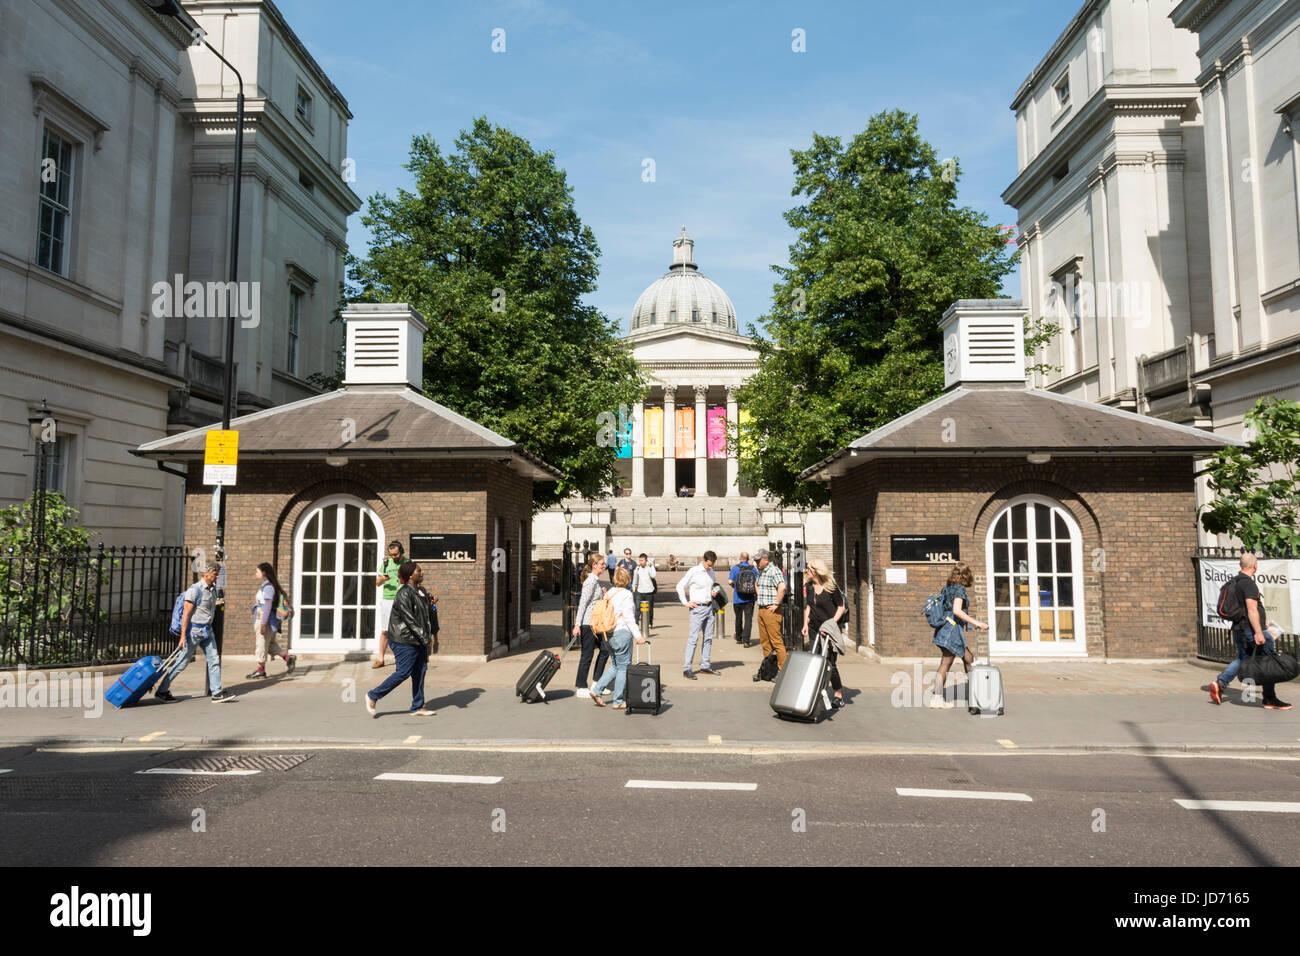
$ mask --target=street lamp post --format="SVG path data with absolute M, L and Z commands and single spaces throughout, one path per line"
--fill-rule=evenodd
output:
M 41 407 L 28 418 L 30 432 L 34 440 L 36 467 L 33 507 L 33 547 L 39 566 L 39 554 L 43 546 L 46 505 L 48 447 L 56 442 L 56 423 L 44 398 Z

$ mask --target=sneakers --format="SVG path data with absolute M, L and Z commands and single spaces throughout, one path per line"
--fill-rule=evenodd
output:
M 226 690 L 221 690 L 211 695 L 210 698 L 211 702 L 228 702 L 236 699 L 236 694 Z
M 932 694 L 928 702 L 929 707 L 937 709 L 951 709 L 955 708 L 955 703 L 947 700 L 941 695 Z
M 259 668 L 253 672 L 246 675 L 246 679 L 264 679 L 268 676 L 264 670 Z
M 1288 710 L 1292 708 L 1292 705 L 1277 698 L 1272 699 L 1274 700 L 1262 702 L 1265 709 L 1276 710 Z
M 683 671 L 683 676 L 688 679 L 692 680 L 696 680 L 698 679 L 694 673 L 691 670 L 687 669 Z
M 719 672 L 715 670 L 711 667 L 702 667 L 698 673 L 708 674 L 714 676 L 721 676 Z
M 367 692 L 364 696 L 364 702 L 367 713 L 373 718 L 377 718 L 377 714 L 375 702 Z
M 1222 703 L 1222 688 L 1217 679 L 1210 684 L 1210 696 L 1213 702 L 1217 705 Z
M 296 664 L 296 655 L 287 655 L 286 660 L 287 673 L 291 673 L 294 671 Z
M 166 702 L 172 702 L 176 700 L 175 696 L 168 691 L 162 690 L 157 690 L 154 695 L 156 699 Z

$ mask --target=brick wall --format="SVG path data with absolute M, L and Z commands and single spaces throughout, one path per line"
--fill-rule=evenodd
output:
M 1196 645 L 1196 584 L 1190 559 L 1197 543 L 1192 461 L 1186 457 L 1057 458 L 1045 465 L 1029 465 L 1024 458 L 983 459 L 875 460 L 833 480 L 832 497 L 836 573 L 853 601 L 855 638 L 866 641 L 867 559 L 862 523 L 871 518 L 872 581 L 875 597 L 875 651 L 886 656 L 929 656 L 938 652 L 920 612 L 926 597 L 942 589 L 951 565 L 906 564 L 907 584 L 885 584 L 892 534 L 957 534 L 960 539 L 960 557 L 971 565 L 976 583 L 971 592 L 974 617 L 989 621 L 985 552 L 988 529 L 1001 506 L 1020 495 L 1035 494 L 1060 502 L 1072 515 L 1082 535 L 1082 570 L 1086 652 L 1090 658 L 1194 657 Z M 859 574 L 852 569 L 854 543 L 859 544 Z M 845 568 L 840 533 L 846 536 L 849 567 Z
M 250 613 L 256 584 L 252 573 L 260 561 L 272 562 L 283 585 L 294 597 L 294 534 L 298 523 L 316 502 L 335 494 L 361 499 L 374 510 L 382 524 L 381 550 L 393 539 L 400 539 L 408 550 L 412 533 L 471 533 L 478 536 L 475 562 L 422 562 L 425 587 L 438 596 L 440 631 L 436 651 L 443 654 L 487 656 L 503 638 L 513 641 L 529 626 L 530 606 L 528 540 L 532 506 L 532 480 L 496 462 L 462 460 L 439 462 L 397 460 L 393 461 L 353 461 L 338 469 L 316 461 L 247 462 L 239 466 L 239 484 L 230 491 L 227 506 L 227 594 L 230 610 L 222 650 L 236 655 L 253 653 Z M 187 488 L 186 547 L 212 554 L 216 526 L 211 520 L 211 489 L 201 485 L 201 467 L 193 467 Z M 506 575 L 502 567 L 494 573 L 493 549 L 498 517 L 505 533 L 498 546 L 510 548 L 509 587 L 513 602 L 506 618 Z M 523 581 L 519 580 L 521 546 L 524 550 Z M 493 616 L 494 582 L 496 602 L 495 631 Z

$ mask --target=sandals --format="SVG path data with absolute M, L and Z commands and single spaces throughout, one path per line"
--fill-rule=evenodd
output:
M 435 716 L 437 712 L 427 709 L 422 709 L 417 711 L 413 711 L 408 714 L 411 716 L 419 716 L 424 717 L 431 716 Z
M 611 709 L 618 710 L 626 710 L 626 703 L 620 702 L 611 705 Z
M 385 666 L 385 662 L 382 660 L 376 660 L 372 662 L 371 669 L 377 669 L 381 668 Z

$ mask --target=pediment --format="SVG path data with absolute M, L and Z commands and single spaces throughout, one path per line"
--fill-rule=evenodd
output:
M 729 333 L 695 329 L 687 327 L 662 330 L 637 336 L 629 342 L 635 359 L 641 363 L 684 362 L 757 362 L 758 351 L 750 338 Z

